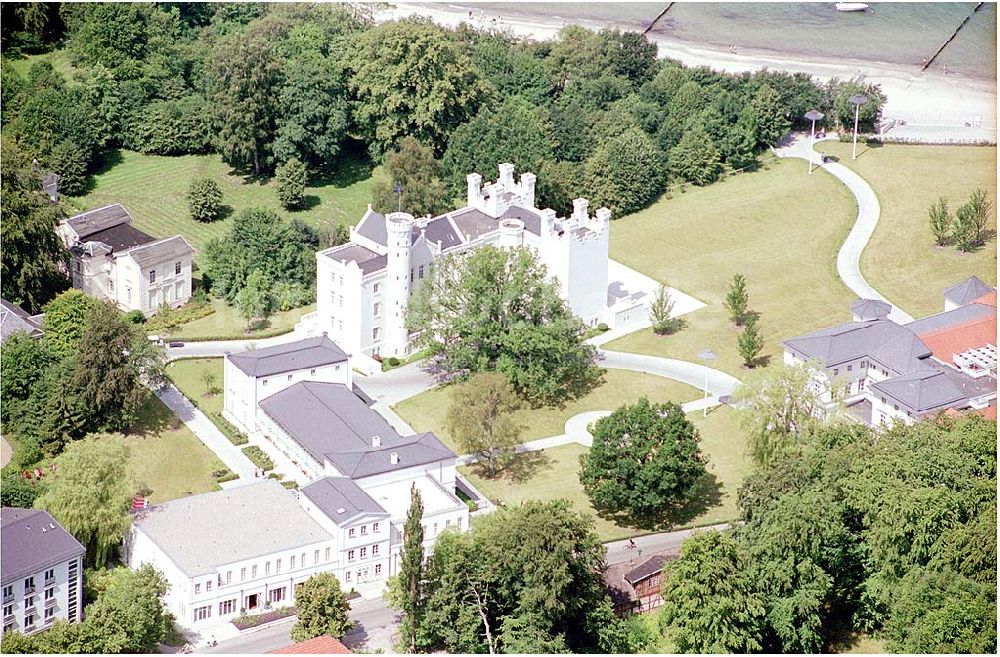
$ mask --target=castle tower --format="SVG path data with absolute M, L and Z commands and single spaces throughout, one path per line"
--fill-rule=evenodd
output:
M 522 220 L 510 218 L 512 219 L 506 219 L 500 222 L 500 246 L 506 248 L 515 248 L 523 245 L 524 224 Z
M 387 243 L 387 259 L 385 291 L 385 332 L 384 347 L 380 352 L 385 356 L 405 356 L 408 350 L 408 333 L 405 327 L 405 315 L 410 294 L 410 267 L 411 233 L 415 218 L 408 213 L 398 212 L 386 215 Z

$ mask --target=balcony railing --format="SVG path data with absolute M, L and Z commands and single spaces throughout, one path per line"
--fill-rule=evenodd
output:
M 43 624 L 47 626 L 47 625 L 51 625 L 54 621 L 56 616 L 52 615 L 44 619 Z
M 24 595 L 28 595 L 33 594 L 36 590 L 36 586 L 32 585 L 32 586 L 25 587 L 24 591 Z
M 15 597 L 15 596 L 12 590 L 11 592 L 3 595 L 2 600 L 4 604 L 5 604 L 12 601 Z
M 3 617 L 3 625 L 7 625 L 15 621 L 16 621 L 16 615 L 14 614 L 8 614 Z
M 44 601 L 44 606 L 45 608 L 49 608 L 54 607 L 57 603 L 57 599 L 54 597 L 50 598 L 49 598 Z

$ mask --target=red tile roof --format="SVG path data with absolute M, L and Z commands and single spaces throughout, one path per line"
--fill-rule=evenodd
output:
M 285 647 L 272 651 L 267 654 L 350 654 L 351 652 L 345 645 L 338 640 L 328 635 L 323 635 L 301 642 L 295 643 Z
M 997 307 L 997 292 L 995 289 L 991 292 L 987 293 L 980 297 L 976 298 L 973 302 L 974 303 L 991 306 L 995 308 Z
M 935 357 L 944 362 L 954 365 L 953 355 L 961 353 L 970 349 L 979 348 L 989 344 L 995 344 L 997 340 L 997 317 L 995 313 L 991 316 L 980 318 L 950 327 L 931 332 L 920 336 L 921 339 L 932 352 Z
M 995 405 L 991 405 L 984 408 L 972 410 L 973 409 L 966 409 L 961 411 L 951 408 L 945 410 L 944 414 L 951 417 L 957 417 L 963 414 L 967 413 L 979 415 L 987 419 L 997 420 L 997 408 Z

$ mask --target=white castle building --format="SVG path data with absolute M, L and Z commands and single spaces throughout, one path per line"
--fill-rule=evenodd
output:
M 409 353 L 410 337 L 405 327 L 405 314 L 411 293 L 430 275 L 430 267 L 436 258 L 485 245 L 532 248 L 561 287 L 562 295 L 574 313 L 591 327 L 603 322 L 611 328 L 648 319 L 650 280 L 618 264 L 619 269 L 635 274 L 626 286 L 618 276 L 609 286 L 609 209 L 601 208 L 591 215 L 587 199 L 575 199 L 572 216 L 559 218 L 554 210 L 535 207 L 535 174 L 526 172 L 515 182 L 513 164 L 499 164 L 499 180 L 484 186 L 480 174 L 467 175 L 467 206 L 436 217 L 417 217 L 400 211 L 383 216 L 370 207 L 352 231 L 349 243 L 317 252 L 317 310 L 304 318 L 298 329 L 308 335 L 327 334 L 353 356 L 359 367 L 376 355 L 402 357 Z

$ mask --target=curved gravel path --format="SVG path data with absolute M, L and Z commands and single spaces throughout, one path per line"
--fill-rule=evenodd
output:
M 857 219 L 837 255 L 837 273 L 846 286 L 863 299 L 878 299 L 891 304 L 892 308 L 889 318 L 899 324 L 911 323 L 914 318 L 890 301 L 867 282 L 860 269 L 861 256 L 877 225 L 880 214 L 880 206 L 876 194 L 863 178 L 842 164 L 830 161 L 823 163 L 821 154 L 810 150 L 808 136 L 797 134 L 783 146 L 773 150 L 780 157 L 792 157 L 809 160 L 818 168 L 824 169 L 843 183 L 855 197 L 858 207 Z

